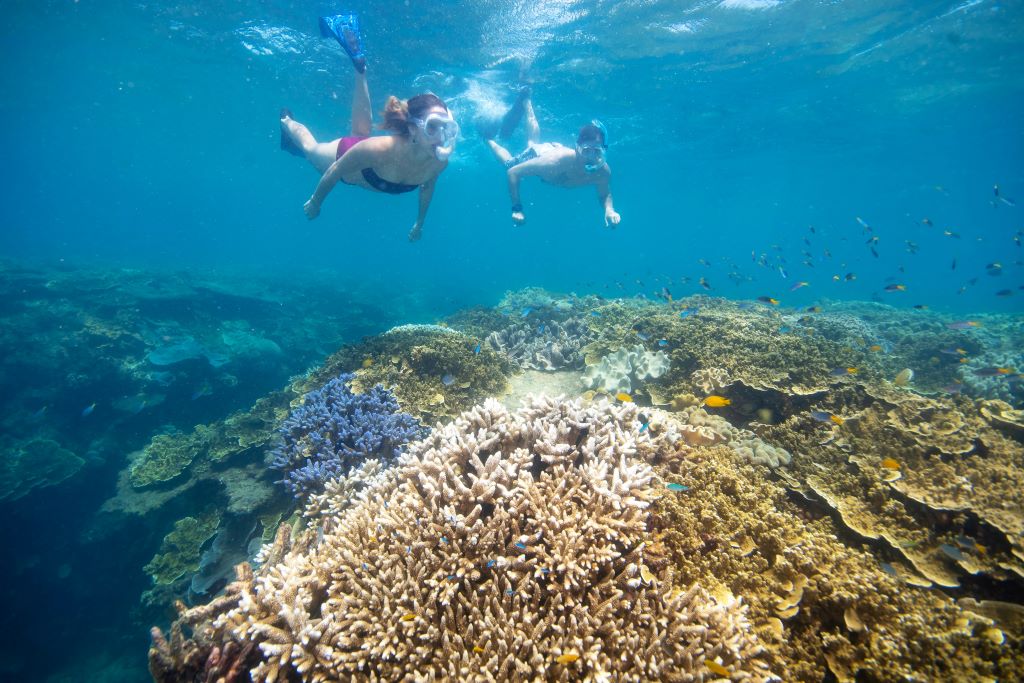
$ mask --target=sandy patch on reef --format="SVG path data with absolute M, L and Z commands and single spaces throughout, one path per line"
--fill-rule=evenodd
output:
M 556 396 L 563 395 L 568 398 L 574 398 L 580 395 L 584 389 L 583 380 L 583 373 L 579 371 L 569 371 L 547 372 L 532 370 L 528 370 L 523 373 L 510 378 L 508 392 L 499 399 L 509 410 L 514 410 L 520 407 L 528 394 Z

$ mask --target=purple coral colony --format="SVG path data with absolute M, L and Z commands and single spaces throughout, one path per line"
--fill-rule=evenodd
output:
M 407 443 L 423 436 L 427 431 L 414 416 L 399 411 L 399 405 L 392 393 L 379 384 L 362 394 L 354 394 L 349 386 L 354 376 L 350 374 L 343 374 L 306 395 L 303 405 L 294 410 L 278 431 L 282 442 L 274 451 L 271 466 L 285 474 L 281 482 L 297 499 L 323 491 L 325 481 L 343 476 L 367 459 L 375 458 L 389 464 L 399 456 Z

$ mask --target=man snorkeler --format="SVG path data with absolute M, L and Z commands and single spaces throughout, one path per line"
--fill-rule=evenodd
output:
M 500 134 L 507 138 L 524 116 L 528 143 L 525 150 L 514 156 L 494 140 L 498 127 L 487 130 L 482 126 L 481 131 L 495 156 L 506 167 L 513 223 L 521 226 L 526 222 L 519 190 L 521 179 L 527 176 L 535 176 L 555 186 L 569 188 L 590 185 L 596 186 L 599 200 L 603 209 L 606 226 L 615 227 L 620 223 L 620 215 L 615 211 L 609 187 L 611 172 L 605 158 L 607 147 L 607 131 L 599 121 L 592 121 L 581 128 L 574 149 L 560 144 L 540 142 L 540 130 L 532 104 L 530 87 L 521 90 L 517 101 L 501 121 Z

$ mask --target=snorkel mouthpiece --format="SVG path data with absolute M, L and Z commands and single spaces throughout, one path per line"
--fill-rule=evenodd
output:
M 439 145 L 434 148 L 435 157 L 440 161 L 447 161 L 454 150 L 454 141 L 451 145 L 445 146 L 441 146 Z
M 607 128 L 599 120 L 593 119 L 581 129 L 577 142 L 577 151 L 583 162 L 584 170 L 588 173 L 594 173 L 604 166 L 608 140 Z

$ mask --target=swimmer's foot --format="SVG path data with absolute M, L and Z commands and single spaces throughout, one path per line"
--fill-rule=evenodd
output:
M 358 17 L 354 14 L 319 17 L 319 28 L 323 37 L 334 37 L 349 56 L 357 72 L 365 74 L 366 66 L 366 58 L 362 46 Z
M 286 108 L 282 108 L 280 113 L 281 129 L 280 145 L 281 149 L 297 156 L 304 157 L 305 155 L 300 147 L 294 141 L 288 128 L 286 122 L 293 119 L 291 111 Z
M 481 138 L 488 140 L 493 140 L 496 136 L 500 127 L 500 121 L 492 118 L 479 118 L 476 122 L 476 129 Z

